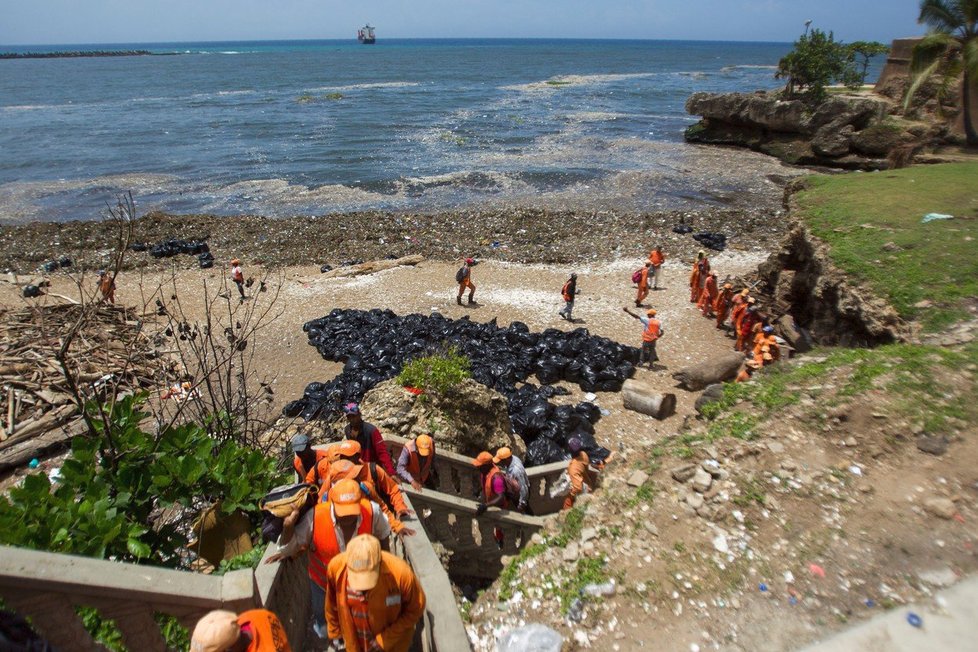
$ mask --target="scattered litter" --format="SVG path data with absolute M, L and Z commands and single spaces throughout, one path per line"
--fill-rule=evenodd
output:
M 497 641 L 497 652 L 522 652 L 528 650 L 533 650 L 537 652 L 560 652 L 564 640 L 559 633 L 542 624 L 534 623 L 519 628 L 510 630 Z
M 762 592 L 767 592 L 768 590 L 768 586 L 764 583 L 760 583 L 758 586 L 759 591 Z
M 586 401 L 593 402 L 595 401 L 597 397 L 594 393 L 589 392 L 584 395 L 584 398 Z
M 794 574 L 790 571 L 785 571 L 784 575 L 783 576 L 786 584 L 790 584 L 794 583 L 795 579 Z
M 615 581 L 612 579 L 606 582 L 598 584 L 587 584 L 581 591 L 586 595 L 595 597 L 615 595 L 616 590 Z
M 862 469 L 857 465 L 852 465 L 849 467 L 849 471 L 854 475 L 858 476 L 862 476 Z
M 795 596 L 791 595 L 793 596 L 789 596 L 789 604 L 793 606 L 797 605 L 798 604 L 798 600 Z
M 30 469 L 37 469 L 40 463 L 38 459 L 36 458 L 32 458 L 34 459 L 31 459 L 28 465 Z
M 922 620 L 920 616 L 913 612 L 909 612 L 907 615 L 907 622 L 912 626 L 916 628 L 922 628 Z
M 810 563 L 808 568 L 812 574 L 820 578 L 825 578 L 826 574 L 824 569 L 820 566 L 814 563 Z
M 568 610 L 568 619 L 573 622 L 581 622 L 584 617 L 584 608 L 583 603 L 579 598 L 575 598 L 572 602 Z
M 926 223 L 937 220 L 944 220 L 953 219 L 952 215 L 936 213 L 928 213 L 922 218 L 921 223 Z
M 867 599 L 863 602 L 867 608 L 874 608 L 876 605 L 875 601 L 871 599 Z

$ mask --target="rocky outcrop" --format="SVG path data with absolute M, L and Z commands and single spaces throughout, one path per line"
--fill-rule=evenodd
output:
M 365 395 L 361 403 L 362 410 L 382 431 L 409 438 L 422 434 L 432 434 L 439 448 L 475 457 L 482 450 L 494 451 L 501 446 L 507 446 L 523 458 L 526 444 L 513 431 L 508 414 L 508 403 L 505 396 L 471 379 L 466 379 L 442 396 L 431 394 L 414 395 L 392 379 L 376 386 Z
M 939 127 L 902 119 L 894 114 L 899 106 L 890 99 L 882 96 L 833 95 L 814 108 L 799 100 L 783 100 L 778 94 L 759 92 L 754 94 L 739 93 L 725 94 L 695 93 L 687 100 L 686 109 L 689 113 L 702 116 L 702 120 L 686 130 L 686 140 L 690 142 L 742 146 L 774 156 L 792 164 L 828 166 L 849 169 L 875 170 L 888 168 L 887 156 L 897 148 L 921 146 L 939 135 Z
M 814 341 L 824 345 L 867 346 L 914 340 L 914 329 L 910 324 L 901 319 L 892 306 L 868 291 L 853 284 L 829 259 L 827 246 L 811 234 L 802 223 L 794 223 L 780 250 L 774 253 L 758 269 L 761 282 L 760 290 L 777 304 L 790 306 L 789 313 L 797 326 L 808 331 Z

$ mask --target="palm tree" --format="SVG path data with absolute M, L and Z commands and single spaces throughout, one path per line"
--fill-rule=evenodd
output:
M 938 90 L 938 100 L 944 98 L 963 73 L 962 100 L 965 133 L 968 145 L 978 145 L 978 134 L 971 108 L 971 94 L 978 91 L 978 0 L 921 0 L 918 22 L 930 26 L 930 31 L 914 48 L 911 62 L 912 82 L 908 90 L 904 105 L 905 109 L 922 84 L 934 74 L 940 74 L 941 80 Z

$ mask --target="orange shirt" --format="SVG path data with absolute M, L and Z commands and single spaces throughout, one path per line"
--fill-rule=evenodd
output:
M 239 614 L 237 621 L 241 628 L 251 636 L 251 641 L 247 648 L 247 652 L 292 652 L 290 647 L 285 630 L 277 616 L 273 613 L 265 609 L 252 609 Z
M 424 613 L 426 598 L 420 583 L 407 563 L 387 552 L 381 552 L 380 574 L 377 585 L 366 593 L 367 612 L 371 631 L 375 633 L 375 640 L 385 652 L 406 652 L 410 649 L 416 625 Z M 343 638 L 348 652 L 364 652 L 358 640 L 356 627 L 348 603 L 347 568 L 347 552 L 335 556 L 327 568 L 326 617 L 328 636 L 332 639 Z
M 653 267 L 657 267 L 661 266 L 665 262 L 665 258 L 663 254 L 655 250 L 654 250 L 649 254 L 649 259 L 652 263 Z

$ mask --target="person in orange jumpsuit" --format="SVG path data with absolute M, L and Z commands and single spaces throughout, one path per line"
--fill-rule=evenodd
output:
M 749 381 L 752 377 L 753 373 L 763 365 L 752 359 L 750 360 L 746 360 L 741 367 L 735 379 L 735 382 L 740 383 Z
M 700 262 L 705 256 L 705 252 L 701 249 L 697 255 L 697 259 L 693 265 L 690 277 L 690 292 L 691 294 L 690 303 L 697 303 L 699 299 L 700 289 Z
M 334 642 L 334 649 L 339 649 L 338 638 L 343 640 L 347 652 L 408 652 L 411 648 L 417 624 L 425 613 L 426 597 L 420 583 L 407 563 L 401 559 L 381 549 L 379 541 L 368 533 L 356 537 L 349 542 L 346 551 L 333 558 L 327 569 L 327 584 L 326 617 L 328 635 Z
M 589 456 L 582 448 L 582 443 L 579 438 L 575 437 L 568 440 L 568 449 L 572 456 L 568 466 L 567 471 L 571 487 L 561 509 L 566 510 L 573 507 L 577 496 L 591 491 L 596 483 L 596 474 L 591 470 Z
M 649 273 L 652 265 L 651 261 L 646 261 L 641 271 L 640 278 L 638 284 L 636 299 L 635 303 L 636 307 L 641 307 L 642 303 L 649 293 Z
M 756 308 L 750 304 L 741 317 L 738 333 L 738 338 L 735 345 L 735 350 L 740 351 L 746 351 L 749 339 L 752 335 L 755 324 L 759 323 L 759 319 Z
M 697 305 L 704 317 L 709 317 L 713 316 L 713 305 L 718 295 L 718 285 L 716 272 L 710 271 L 707 276 L 703 291 L 701 293 Z
M 308 435 L 299 433 L 292 438 L 290 444 L 294 454 L 293 465 L 299 481 L 304 481 L 309 474 L 327 455 L 327 451 L 321 450 L 313 449 Z
M 749 292 L 746 288 L 732 296 L 731 302 L 731 314 L 730 312 L 731 325 L 733 329 L 733 335 L 736 336 L 738 324 L 743 312 L 746 308 L 746 304 Z
M 226 610 L 215 610 L 208 613 L 199 620 L 194 629 L 191 639 L 190 652 L 292 652 L 284 628 L 276 615 L 265 609 L 251 609 L 243 612 L 239 615 Z
M 661 245 L 657 245 L 649 254 L 649 261 L 652 267 L 651 271 L 653 278 L 653 284 L 652 289 L 656 290 L 660 289 L 661 276 L 662 266 L 665 261 L 665 257 Z
M 108 273 L 104 270 L 99 270 L 98 275 L 98 288 L 102 296 L 103 300 L 111 304 L 114 304 L 114 296 L 116 287 L 114 278 L 112 274 Z
M 713 305 L 713 309 L 716 316 L 716 328 L 721 330 L 728 315 L 733 297 L 732 284 L 725 282 Z
M 462 297 L 466 289 L 469 289 L 468 304 L 474 304 L 474 294 L 476 287 L 472 281 L 471 276 L 471 269 L 475 261 L 471 258 L 466 258 L 463 266 L 459 271 L 462 277 L 458 282 L 459 284 L 457 299 L 457 304 L 462 306 Z
M 732 316 L 732 321 L 734 328 L 733 334 L 735 338 L 739 336 L 741 323 L 748 309 L 756 303 L 754 297 L 744 296 L 743 300 L 739 305 L 735 307 L 735 316 Z

